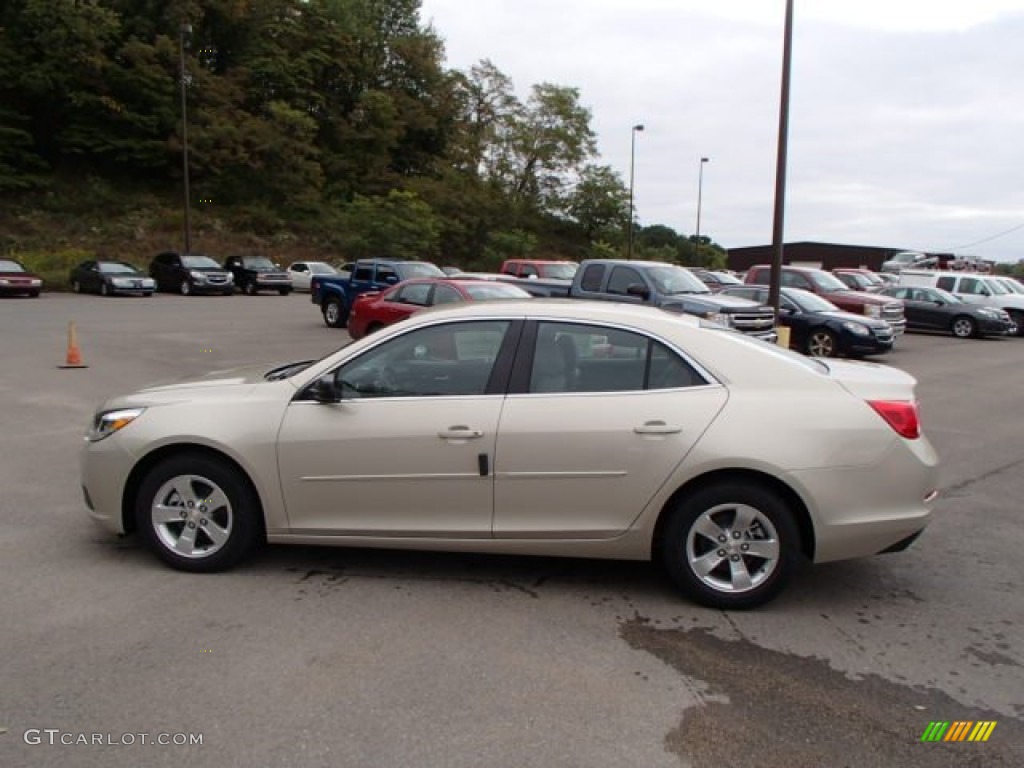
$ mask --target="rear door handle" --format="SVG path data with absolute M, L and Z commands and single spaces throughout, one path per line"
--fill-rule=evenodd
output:
M 662 421 L 648 421 L 641 425 L 634 427 L 633 431 L 637 434 L 659 435 L 676 434 L 683 430 L 680 426 L 669 425 Z
M 484 434 L 482 430 L 476 429 L 472 429 L 467 426 L 460 425 L 449 427 L 448 429 L 438 432 L 438 436 L 443 439 L 450 440 L 464 440 L 481 438 Z

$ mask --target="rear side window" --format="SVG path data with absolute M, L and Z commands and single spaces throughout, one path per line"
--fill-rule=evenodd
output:
M 361 265 L 356 267 L 352 275 L 352 280 L 361 281 L 368 281 L 372 280 L 373 272 L 373 267 L 370 265 Z
M 938 277 L 936 286 L 942 290 L 953 291 L 955 287 L 955 278 L 950 276 Z
M 428 283 L 418 283 L 405 286 L 400 290 L 395 298 L 402 303 L 420 306 L 427 306 L 432 286 Z
M 605 271 L 605 265 L 601 264 L 595 264 L 587 267 L 582 277 L 581 284 L 581 288 L 585 291 L 596 292 L 600 291 Z

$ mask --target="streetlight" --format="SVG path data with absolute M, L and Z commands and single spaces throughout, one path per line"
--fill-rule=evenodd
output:
M 180 77 L 182 121 L 182 148 L 184 191 L 184 253 L 191 253 L 189 164 L 188 155 L 188 125 L 186 87 L 186 65 L 185 54 L 186 36 L 191 36 L 192 28 L 190 24 L 182 22 L 179 31 Z
M 643 124 L 635 124 L 631 130 L 631 146 L 630 165 L 629 188 L 629 219 L 628 228 L 627 259 L 632 258 L 633 242 L 633 228 L 634 210 L 633 206 L 634 188 L 635 145 L 637 132 L 641 132 L 645 129 Z
M 697 204 L 697 212 L 695 242 L 695 266 L 701 266 L 699 257 L 700 245 L 701 244 L 700 237 L 701 212 L 702 200 L 702 188 L 703 168 L 705 164 L 709 162 L 709 157 L 701 157 L 699 165 L 698 199 Z

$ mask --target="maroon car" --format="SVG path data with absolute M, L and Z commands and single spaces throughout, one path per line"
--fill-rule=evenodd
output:
M 38 297 L 42 287 L 42 280 L 36 275 L 28 271 L 18 262 L 12 259 L 2 258 L 0 262 L 0 295 L 26 295 L 30 297 Z
M 349 335 L 354 339 L 358 339 L 383 327 L 407 318 L 415 312 L 426 307 L 472 301 L 530 298 L 530 294 L 516 286 L 497 281 L 430 278 L 418 278 L 405 281 L 382 292 L 371 292 L 362 294 L 352 307 L 347 326 Z
M 890 297 L 861 291 L 852 290 L 835 276 L 823 270 L 809 267 L 783 266 L 780 281 L 781 286 L 801 289 L 820 295 L 845 311 L 886 321 L 897 336 L 904 333 L 906 326 L 903 302 Z M 745 279 L 745 284 L 762 285 L 769 285 L 770 266 L 758 265 L 748 270 Z

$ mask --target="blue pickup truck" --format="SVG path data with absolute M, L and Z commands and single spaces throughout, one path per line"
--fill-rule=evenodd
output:
M 427 262 L 383 259 L 356 260 L 348 274 L 328 275 L 314 275 L 310 281 L 311 301 L 321 309 L 325 324 L 336 329 L 346 327 L 351 308 L 357 297 L 363 293 L 382 290 L 407 279 L 426 277 L 445 277 L 444 273 L 434 264 Z

